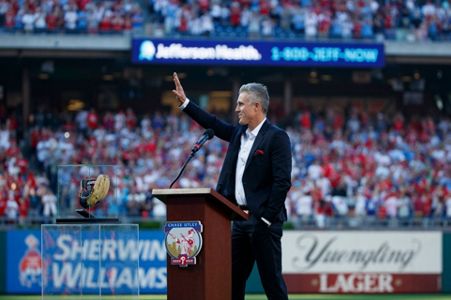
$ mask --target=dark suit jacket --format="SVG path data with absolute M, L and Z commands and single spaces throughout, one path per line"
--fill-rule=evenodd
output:
M 272 223 L 284 222 L 287 218 L 284 202 L 291 185 L 291 146 L 289 138 L 285 131 L 273 125 L 269 121 L 265 121 L 255 140 L 247 161 L 242 179 L 247 203 L 251 214 L 258 218 L 263 217 Z M 190 101 L 184 111 L 204 128 L 210 128 L 214 130 L 216 136 L 230 143 L 223 165 L 217 185 L 217 191 L 227 198 L 236 203 L 235 196 L 235 178 L 237 159 L 241 142 L 241 135 L 248 127 L 240 125 L 235 126 L 220 120 L 206 112 Z

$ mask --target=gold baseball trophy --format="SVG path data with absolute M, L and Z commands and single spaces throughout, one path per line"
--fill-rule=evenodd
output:
M 58 165 L 56 179 L 57 187 L 57 213 L 54 219 L 55 223 L 41 225 L 42 281 L 42 299 L 87 299 L 91 300 L 110 299 L 139 299 L 139 229 L 137 224 L 120 224 L 120 217 L 126 217 L 126 200 L 119 188 L 119 180 L 125 180 L 121 173 L 121 169 L 115 165 Z

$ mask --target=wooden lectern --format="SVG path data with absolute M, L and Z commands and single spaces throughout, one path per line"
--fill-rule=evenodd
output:
M 167 290 L 168 300 L 231 300 L 231 219 L 242 220 L 248 218 L 247 214 L 234 204 L 217 192 L 209 188 L 198 188 L 194 189 L 154 189 L 152 194 L 167 205 L 167 221 L 190 221 L 199 220 L 203 225 L 203 247 L 197 258 L 197 264 L 186 268 L 170 265 L 168 257 L 167 272 Z

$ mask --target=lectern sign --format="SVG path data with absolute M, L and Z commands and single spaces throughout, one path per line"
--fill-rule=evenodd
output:
M 200 253 L 202 246 L 202 237 L 201 232 L 203 231 L 203 227 L 200 221 L 181 221 L 179 222 L 166 222 L 164 229 L 166 235 L 165 238 L 165 243 L 167 251 L 171 258 L 171 265 L 177 265 L 180 267 L 185 267 L 196 264 L 196 256 Z

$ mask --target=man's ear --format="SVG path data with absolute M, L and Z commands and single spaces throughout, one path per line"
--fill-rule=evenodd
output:
M 256 113 L 257 112 L 262 109 L 261 104 L 261 103 L 257 101 L 256 103 L 255 101 L 256 106 L 255 104 L 256 109 Z

